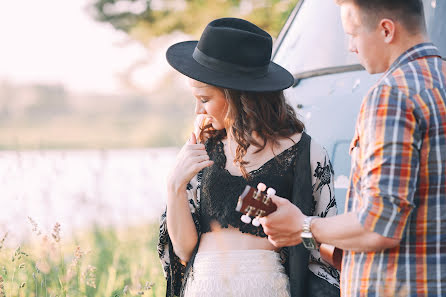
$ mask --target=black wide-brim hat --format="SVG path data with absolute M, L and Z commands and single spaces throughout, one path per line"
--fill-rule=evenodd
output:
M 213 21 L 207 25 L 199 41 L 191 41 L 181 42 L 173 45 L 166 51 L 166 58 L 170 65 L 184 75 L 207 84 L 219 87 L 237 90 L 262 92 L 267 91 L 279 91 L 290 87 L 294 82 L 293 76 L 285 69 L 271 61 L 272 39 L 268 33 L 255 25 L 245 20 L 234 18 L 221 18 Z

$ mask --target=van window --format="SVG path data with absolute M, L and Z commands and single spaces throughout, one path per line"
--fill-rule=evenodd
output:
M 300 7 L 294 19 L 275 54 L 274 61 L 287 69 L 294 74 L 317 69 L 355 64 L 359 63 L 355 54 L 348 52 L 348 39 L 343 31 L 340 15 L 340 10 L 338 5 L 336 5 L 334 0 L 301 0 Z
M 359 62 L 355 54 L 348 51 L 348 37 L 344 34 L 340 17 L 340 10 L 338 5 L 336 5 L 334 0 L 301 0 L 299 4 L 300 8 L 293 20 L 285 36 L 281 36 L 280 44 L 274 56 L 274 61 L 288 69 L 291 73 L 295 74 L 318 69 L 358 64 Z M 438 0 L 423 0 L 429 36 L 434 43 L 438 46 L 443 57 L 446 57 L 446 23 L 444 20 L 446 16 L 446 1 Z

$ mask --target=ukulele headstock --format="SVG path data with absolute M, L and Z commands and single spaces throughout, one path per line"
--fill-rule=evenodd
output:
M 259 226 L 258 218 L 261 217 L 266 216 L 275 211 L 277 207 L 271 200 L 270 196 L 275 194 L 275 190 L 270 187 L 265 194 L 266 187 L 263 183 L 259 183 L 256 189 L 248 185 L 240 196 L 235 210 L 244 214 L 241 218 L 242 221 L 246 223 L 251 223 L 251 217 L 256 217 L 252 222 L 254 226 Z

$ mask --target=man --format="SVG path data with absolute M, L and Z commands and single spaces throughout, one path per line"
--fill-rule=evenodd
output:
M 272 197 L 278 207 L 278 211 L 260 220 L 271 242 L 279 247 L 298 245 L 303 238 L 305 247 L 312 248 L 312 244 L 324 243 L 333 245 L 344 250 L 341 275 L 341 296 L 446 296 L 446 63 L 441 60 L 437 48 L 427 41 L 422 2 L 418 0 L 338 0 L 345 32 L 350 36 L 350 50 L 356 53 L 365 69 L 371 73 L 386 72 L 363 100 L 351 147 L 352 168 L 345 214 L 327 218 L 313 218 L 304 216 L 301 211 L 287 200 L 279 197 Z

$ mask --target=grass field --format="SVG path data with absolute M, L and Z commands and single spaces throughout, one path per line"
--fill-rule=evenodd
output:
M 66 238 L 60 238 L 60 229 L 64 227 L 56 224 L 52 230 L 46 234 L 39 230 L 39 226 L 31 221 L 30 228 L 33 228 L 34 236 L 20 246 L 14 247 L 8 246 L 8 234 L 0 234 L 0 297 L 38 297 L 74 297 L 78 296 L 95 297 L 144 296 L 165 296 L 165 281 L 157 254 L 156 246 L 158 238 L 158 224 L 135 227 L 119 228 L 103 228 L 95 227 L 87 231 L 78 233 Z

